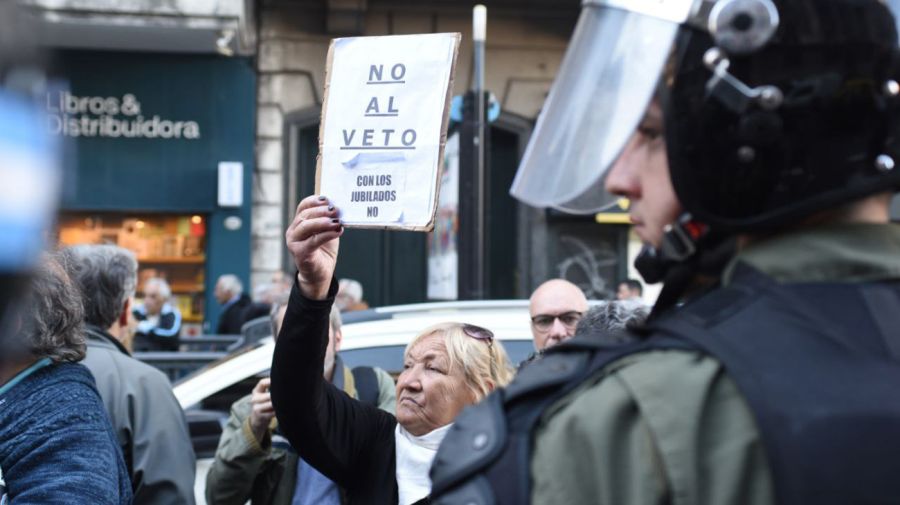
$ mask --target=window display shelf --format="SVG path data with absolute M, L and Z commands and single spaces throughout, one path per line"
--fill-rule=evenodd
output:
M 156 277 L 165 279 L 171 288 L 172 296 L 169 302 L 178 308 L 185 323 L 200 324 L 204 318 L 206 259 L 206 217 L 199 215 L 130 214 L 120 213 L 73 213 L 63 213 L 60 220 L 58 240 L 61 245 L 88 244 L 114 244 L 135 252 L 139 266 L 136 302 L 140 303 L 143 296 L 143 288 L 148 279 Z

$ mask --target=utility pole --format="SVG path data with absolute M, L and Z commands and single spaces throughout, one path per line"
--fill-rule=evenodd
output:
M 485 299 L 488 295 L 486 276 L 485 246 L 486 205 L 486 177 L 488 132 L 486 126 L 486 106 L 484 82 L 486 23 L 486 7 L 477 4 L 473 9 L 473 36 L 474 48 L 473 89 L 464 96 L 463 120 L 460 131 L 460 193 L 459 204 L 460 220 L 459 243 L 459 299 Z

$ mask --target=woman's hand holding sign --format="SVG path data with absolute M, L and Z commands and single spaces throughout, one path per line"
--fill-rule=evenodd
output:
M 304 296 L 310 299 L 320 300 L 326 298 L 335 269 L 339 246 L 339 238 L 343 233 L 343 227 L 340 222 L 338 209 L 331 204 L 326 197 L 313 195 L 306 198 L 300 202 L 293 220 L 286 232 L 286 242 L 298 270 L 299 285 Z

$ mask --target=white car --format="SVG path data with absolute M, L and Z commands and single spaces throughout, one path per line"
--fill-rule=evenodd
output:
M 378 308 L 344 315 L 343 334 L 340 355 L 346 365 L 352 367 L 364 365 L 380 367 L 396 376 L 402 369 L 402 354 L 408 342 L 423 329 L 438 323 L 452 321 L 468 323 L 490 329 L 503 344 L 514 366 L 528 356 L 533 349 L 527 300 L 428 303 Z M 198 458 L 195 491 L 198 504 L 205 504 L 205 483 L 222 428 L 227 420 L 231 404 L 250 392 L 259 379 L 268 375 L 274 349 L 274 339 L 266 338 L 254 347 L 240 351 L 205 367 L 178 382 L 174 388 L 175 396 L 185 410 L 190 427 L 192 441 Z

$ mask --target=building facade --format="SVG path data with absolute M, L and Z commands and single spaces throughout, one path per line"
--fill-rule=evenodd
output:
M 138 101 L 150 126 L 133 126 L 128 115 L 83 113 L 59 127 L 70 137 L 78 129 L 75 190 L 66 196 L 63 222 L 67 240 L 85 239 L 78 234 L 121 234 L 145 249 L 142 275 L 161 273 L 171 277 L 180 290 L 194 290 L 181 302 L 210 327 L 219 310 L 208 294 L 220 273 L 236 273 L 249 286 L 265 284 L 276 271 L 293 271 L 284 246 L 284 231 L 300 198 L 313 193 L 326 55 L 332 37 L 460 31 L 463 35 L 452 94 L 463 95 L 472 85 L 471 6 L 448 0 L 25 0 L 42 22 L 51 47 L 62 50 L 59 59 L 76 98 L 115 98 L 122 104 L 128 94 Z M 627 277 L 636 246 L 623 220 L 604 220 L 530 208 L 509 197 L 508 190 L 536 119 L 562 59 L 580 9 L 579 1 L 488 1 L 485 87 L 494 95 L 501 111 L 491 125 L 487 189 L 486 254 L 487 298 L 524 298 L 546 278 L 565 277 L 577 283 L 594 299 L 613 295 L 617 281 Z M 350 229 L 344 238 L 338 276 L 360 279 L 372 306 L 423 301 L 429 298 L 429 252 L 438 244 L 455 243 L 455 236 Z M 218 199 L 222 179 L 242 184 L 238 206 Z M 185 252 L 184 242 L 194 245 L 202 230 L 201 246 L 186 249 L 204 260 L 155 258 L 151 252 Z M 83 114 L 87 130 L 118 129 L 119 138 L 81 136 Z M 123 138 L 121 122 L 129 135 L 134 128 L 170 138 Z M 175 234 L 175 243 L 146 241 L 154 235 Z M 136 233 L 138 222 L 151 231 Z M 237 177 L 232 169 L 237 162 L 242 169 Z
M 533 288 L 549 277 L 567 277 L 583 287 L 590 297 L 609 297 L 615 292 L 615 283 L 627 276 L 627 224 L 598 224 L 593 216 L 573 216 L 530 208 L 513 200 L 507 192 L 530 133 L 559 66 L 579 12 L 579 2 L 519 1 L 484 1 L 488 8 L 485 84 L 499 103 L 501 114 L 491 125 L 486 234 L 487 293 L 490 298 L 527 297 Z M 327 52 L 331 38 L 346 36 L 454 32 L 463 33 L 452 94 L 461 95 L 472 87 L 473 67 L 471 32 L 471 6 L 452 1 L 344 1 L 260 0 L 257 11 L 258 27 L 257 179 L 254 188 L 252 277 L 262 283 L 277 269 L 292 269 L 283 247 L 283 233 L 299 199 L 314 192 L 314 170 Z M 428 237 L 414 233 L 348 230 L 343 241 L 338 275 L 356 278 L 366 287 L 366 298 L 374 305 L 425 301 L 428 296 Z
M 139 261 L 138 301 L 145 281 L 153 276 L 167 279 L 185 323 L 182 335 L 209 333 L 220 309 L 211 295 L 217 276 L 232 272 L 249 282 L 253 169 L 255 165 L 256 72 L 253 63 L 253 26 L 242 2 L 160 2 L 28 1 L 53 55 L 50 62 L 52 82 L 46 97 L 47 128 L 64 140 L 66 175 L 58 234 L 60 244 L 113 243 L 135 251 Z

